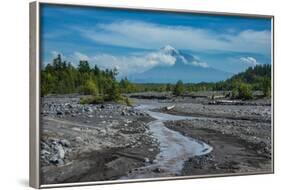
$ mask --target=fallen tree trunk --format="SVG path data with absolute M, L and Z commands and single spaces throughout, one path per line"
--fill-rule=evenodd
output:
M 170 106 L 168 106 L 167 105 L 166 110 L 171 110 L 176 106 L 174 105 Z

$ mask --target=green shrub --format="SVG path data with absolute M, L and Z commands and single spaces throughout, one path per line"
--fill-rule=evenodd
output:
M 82 87 L 80 91 L 82 91 L 80 92 L 86 95 L 91 95 L 95 96 L 98 95 L 98 90 L 97 86 L 93 80 L 87 80 L 83 86 Z
M 106 94 L 105 99 L 107 101 L 116 101 L 120 100 L 121 96 L 119 87 L 117 82 L 113 81 L 109 86 L 110 87 L 106 90 Z
M 132 100 L 127 97 L 124 97 L 122 98 L 125 104 L 125 105 L 130 106 L 134 105 L 133 104 Z
M 251 99 L 253 98 L 253 94 L 251 88 L 251 86 L 247 84 L 243 83 L 242 82 L 239 86 L 238 90 L 239 98 L 247 100 L 247 99 Z
M 238 91 L 238 88 L 233 88 L 231 92 L 231 97 L 235 99 L 236 97 L 237 99 L 239 95 Z
M 262 87 L 263 95 L 267 97 L 270 97 L 271 95 L 271 82 L 270 78 L 264 78 L 262 81 Z
M 236 98 L 246 100 L 252 99 L 253 98 L 253 94 L 251 89 L 251 85 L 241 82 L 240 83 L 234 86 L 232 90 L 232 98 Z
M 184 92 L 184 85 L 182 81 L 180 79 L 176 84 L 174 88 L 173 93 L 174 95 L 179 96 L 183 94 Z

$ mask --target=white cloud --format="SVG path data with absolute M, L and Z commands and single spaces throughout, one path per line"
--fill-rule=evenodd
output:
M 144 58 L 149 65 L 153 66 L 159 64 L 170 65 L 174 65 L 176 61 L 176 58 L 170 55 L 165 54 L 161 52 L 153 52 L 148 54 L 144 57 Z
M 52 60 L 58 57 L 58 55 L 60 55 L 62 60 L 66 60 L 66 57 L 63 53 L 59 51 L 54 50 L 50 52 L 51 58 Z
M 56 58 L 59 54 L 62 58 L 65 58 L 63 54 L 61 52 L 54 50 L 50 52 L 52 58 Z
M 198 62 L 193 62 L 194 65 L 206 68 L 210 66 L 205 62 L 196 61 Z
M 90 60 L 90 58 L 86 55 L 79 52 L 74 52 L 74 57 L 77 58 L 75 59 L 79 61 L 82 60 Z
M 150 69 L 155 66 L 157 65 L 168 66 L 174 65 L 176 60 L 174 57 L 161 54 L 157 52 L 155 53 L 151 53 L 143 55 L 137 55 L 139 56 L 134 55 L 128 56 L 119 55 L 121 56 L 116 56 L 108 54 L 100 54 L 92 56 L 89 56 L 79 52 L 75 52 L 73 56 L 73 57 L 76 62 L 82 58 L 88 58 L 83 60 L 88 60 L 91 64 L 95 64 L 101 67 L 102 68 L 117 68 L 120 74 L 120 76 L 124 76 L 130 74 L 136 73 L 140 73 Z
M 150 53 L 126 56 L 124 55 L 117 56 L 108 54 L 98 54 L 93 56 L 89 56 L 80 52 L 76 52 L 70 57 L 77 62 L 83 58 L 88 58 L 83 60 L 88 60 L 91 64 L 95 64 L 102 68 L 111 68 L 109 69 L 117 68 L 119 73 L 121 77 L 131 74 L 137 73 L 141 73 L 150 69 L 156 66 L 173 66 L 177 61 L 175 57 L 166 53 L 162 51 L 156 51 Z M 190 64 L 203 67 L 209 67 L 206 63 L 198 61 L 189 62 L 185 60 L 184 64 Z
M 239 59 L 241 63 L 242 62 L 243 64 L 252 65 L 256 65 L 260 63 L 254 58 L 252 57 L 242 57 Z
M 98 24 L 92 28 L 82 29 L 78 29 L 84 37 L 86 37 L 96 42 L 113 45 L 137 48 L 152 49 L 157 49 L 166 44 L 170 44 L 178 49 L 207 50 L 236 51 L 234 52 L 247 52 L 269 54 L 271 49 L 271 32 L 266 30 L 264 31 L 244 30 L 237 34 L 221 33 L 216 32 L 206 29 L 178 26 L 168 26 L 136 21 L 124 21 L 120 22 L 116 22 L 108 24 Z

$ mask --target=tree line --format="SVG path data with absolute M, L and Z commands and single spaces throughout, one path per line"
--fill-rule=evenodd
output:
M 238 99 L 252 99 L 254 96 L 252 91 L 261 91 L 264 97 L 271 97 L 271 64 L 263 64 L 261 65 L 255 65 L 257 66 L 247 68 L 244 72 L 241 72 L 224 81 L 221 81 L 213 83 L 209 83 L 203 82 L 195 84 L 185 84 L 185 92 L 208 91 L 229 91 L 231 92 L 227 95 L 231 98 Z
M 226 80 L 217 82 L 211 82 L 189 83 L 184 83 L 180 80 L 175 84 L 137 84 L 138 88 L 136 89 L 143 91 L 155 91 L 160 92 L 171 91 L 175 95 L 182 95 L 188 93 L 202 91 L 230 91 L 228 97 L 236 99 L 253 99 L 253 91 L 261 91 L 264 97 L 271 97 L 271 64 L 263 64 L 248 68 L 243 72 L 239 73 Z
M 64 62 L 59 54 L 51 64 L 46 65 L 46 67 L 41 70 L 41 95 L 43 96 L 49 94 L 57 94 L 78 93 L 87 95 L 91 95 L 95 96 L 97 100 L 110 100 L 117 101 L 121 97 L 120 93 L 119 84 L 116 78 L 117 74 L 118 74 L 116 69 L 108 69 L 102 70 L 96 65 L 93 67 L 86 61 L 81 60 L 76 68 L 70 63 Z
M 235 75 L 228 79 L 227 80 L 214 83 L 203 82 L 194 84 L 192 83 L 184 83 L 180 80 L 175 84 L 135 84 L 130 82 L 126 77 L 118 81 L 116 78 L 118 74 L 117 69 L 101 69 L 96 65 L 92 67 L 87 60 L 80 60 L 78 66 L 74 67 L 71 63 L 63 60 L 59 54 L 51 63 L 42 68 L 41 73 L 41 95 L 43 96 L 49 94 L 57 94 L 78 93 L 93 96 L 92 102 L 114 101 L 125 100 L 128 104 L 128 100 L 122 96 L 123 93 L 144 92 L 148 91 L 165 92 L 172 92 L 175 96 L 179 96 L 185 93 L 200 91 L 231 91 L 231 96 L 234 98 L 251 99 L 253 96 L 251 91 L 258 90 L 263 92 L 264 96 L 271 96 L 271 65 L 267 64 L 250 67 L 245 71 Z

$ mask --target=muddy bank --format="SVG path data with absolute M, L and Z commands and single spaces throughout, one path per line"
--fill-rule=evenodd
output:
M 42 99 L 41 120 L 41 179 L 43 184 L 79 182 L 111 180 L 118 179 L 132 170 L 143 166 L 148 162 L 154 160 L 159 151 L 157 140 L 151 135 L 147 123 L 153 120 L 148 114 L 139 110 L 129 107 L 112 103 L 100 105 L 83 105 L 79 104 L 79 97 L 73 95 L 71 96 L 58 96 L 46 97 Z
M 179 132 L 184 135 L 193 137 L 207 143 L 213 147 L 213 150 L 209 154 L 201 156 L 196 156 L 187 160 L 182 171 L 182 175 L 199 175 L 216 174 L 239 173 L 256 172 L 267 173 L 272 171 L 271 164 L 271 125 L 267 123 L 259 123 L 248 121 L 243 121 L 219 119 L 190 119 L 192 120 L 176 121 L 173 122 L 169 121 L 165 122 L 166 127 Z
M 163 100 L 168 100 L 172 98 L 173 96 L 171 92 L 147 92 L 143 93 L 131 93 L 126 95 L 131 98 L 141 99 L 145 99 L 152 100 L 150 99 Z

